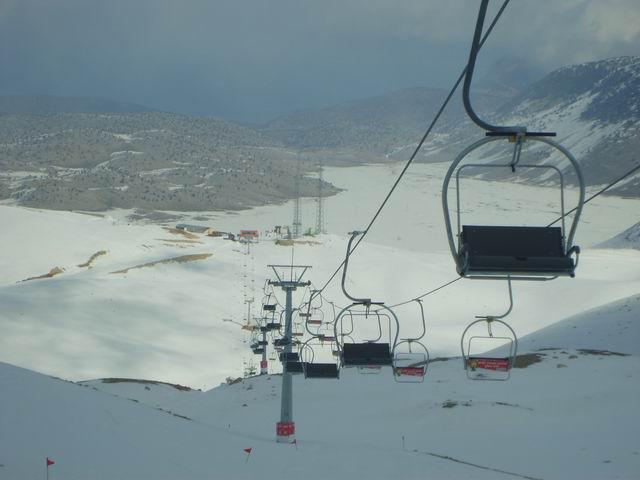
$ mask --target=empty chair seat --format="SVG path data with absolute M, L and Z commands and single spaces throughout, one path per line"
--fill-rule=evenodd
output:
M 293 374 L 299 374 L 303 373 L 303 366 L 301 362 L 299 361 L 285 361 L 284 365 L 286 372 Z
M 281 327 L 281 323 L 279 322 L 270 322 L 266 324 L 267 331 L 268 330 L 279 330 Z
M 459 252 L 461 269 L 460 275 L 508 275 L 545 276 L 574 276 L 575 264 L 570 252 L 565 254 L 563 247 L 562 231 L 560 227 L 483 226 L 472 226 L 464 225 L 462 229 Z
M 284 352 L 280 353 L 279 358 L 281 362 L 292 361 L 299 361 L 299 353 L 297 352 Z
M 263 310 L 265 311 L 269 311 L 271 312 L 276 311 L 276 305 L 274 304 L 264 304 L 263 306 Z
M 305 378 L 339 378 L 339 371 L 336 363 L 304 363 L 304 372 Z
M 389 343 L 344 343 L 342 350 L 342 364 L 345 366 L 383 366 L 392 364 L 392 358 Z
M 274 339 L 273 341 L 273 345 L 276 347 L 283 347 L 290 344 L 291 343 L 290 339 L 286 337 L 281 337 L 283 338 Z

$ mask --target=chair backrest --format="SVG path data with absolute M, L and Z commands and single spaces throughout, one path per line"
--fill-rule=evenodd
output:
M 284 361 L 299 361 L 299 353 L 297 352 L 283 352 L 279 354 L 280 361 L 286 362 Z
M 462 228 L 461 243 L 467 247 L 470 255 L 494 256 L 529 257 L 561 257 L 565 255 L 562 242 L 562 231 L 560 227 L 485 226 L 474 226 L 464 225 Z
M 297 361 L 286 361 L 285 364 L 286 371 L 290 373 L 303 373 L 303 366 L 301 362 Z
M 336 363 L 304 363 L 304 369 L 305 377 L 310 378 L 338 378 L 338 369 Z
M 345 343 L 343 346 L 343 363 L 346 365 L 386 365 L 392 363 L 390 348 L 389 343 Z

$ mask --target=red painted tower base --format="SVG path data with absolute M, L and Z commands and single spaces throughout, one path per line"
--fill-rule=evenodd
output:
M 292 443 L 295 439 L 295 422 L 278 422 L 276 425 L 277 443 Z

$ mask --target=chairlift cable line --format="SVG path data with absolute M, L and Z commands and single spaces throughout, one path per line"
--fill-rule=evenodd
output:
M 614 181 L 609 184 L 604 188 L 593 195 L 584 201 L 584 205 L 590 201 L 606 191 L 635 172 L 640 170 L 640 164 L 638 164 L 629 171 Z M 546 226 L 549 227 L 560 221 L 563 217 L 568 215 L 574 212 L 578 208 L 575 207 L 569 211 L 565 213 L 565 215 L 560 217 Z
M 412 302 L 421 299 L 449 286 L 450 285 L 465 277 L 459 276 L 423 294 L 408 300 L 390 306 L 390 308 L 395 308 Z M 616 184 L 628 177 L 640 169 L 640 163 L 627 172 L 584 201 L 584 205 L 589 202 L 612 187 Z M 562 216 L 546 226 L 549 227 L 561 220 Z M 564 216 L 570 215 L 578 207 L 566 212 Z
M 356 242 L 350 253 L 352 254 L 362 241 L 371 228 L 399 184 L 404 175 L 412 163 L 441 116 L 466 74 L 468 65 L 466 64 L 452 88 L 423 136 L 388 193 L 361 236 Z M 482 48 L 510 1 L 511 0 L 505 0 L 481 39 L 478 46 L 478 51 Z M 331 282 L 344 266 L 345 260 L 343 260 L 339 266 L 325 283 L 318 293 L 323 291 Z

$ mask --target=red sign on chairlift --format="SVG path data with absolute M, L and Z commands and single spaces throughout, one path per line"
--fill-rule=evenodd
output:
M 397 375 L 421 377 L 425 375 L 425 368 L 423 367 L 397 367 L 396 370 Z
M 468 359 L 468 365 L 471 370 L 482 369 L 484 370 L 499 371 L 505 372 L 509 370 L 510 362 L 509 358 L 489 358 L 475 357 Z
M 268 362 L 265 360 L 261 360 L 260 364 L 260 368 L 265 369 L 268 367 Z

